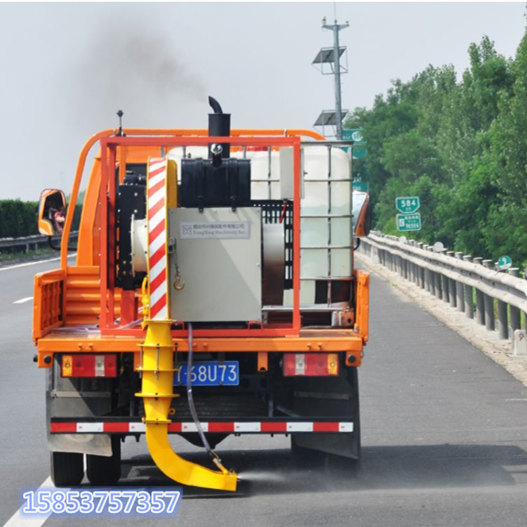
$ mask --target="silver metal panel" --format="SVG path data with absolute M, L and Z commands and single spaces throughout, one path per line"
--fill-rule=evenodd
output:
M 275 224 L 264 224 L 262 229 L 263 237 L 263 305 L 280 305 L 283 303 L 285 264 L 285 249 L 284 228 L 282 223 Z
M 261 321 L 262 289 L 261 250 L 261 209 L 252 207 L 242 207 L 233 211 L 229 208 L 205 208 L 201 214 L 198 209 L 183 208 L 169 209 L 169 246 L 173 247 L 175 241 L 175 250 L 169 256 L 170 317 L 176 320 L 194 322 Z M 176 265 L 179 269 L 180 281 L 184 286 L 178 290 L 173 287 L 176 277 Z
M 51 417 L 91 417 L 107 414 L 111 409 L 111 400 L 109 396 L 109 387 L 112 379 L 98 379 L 93 383 L 94 379 L 71 378 L 61 377 L 59 360 L 56 356 L 54 366 L 46 372 L 46 419 L 48 423 Z M 101 434 L 50 434 L 48 426 L 47 442 L 49 451 L 81 453 L 93 455 L 108 456 L 112 455 L 110 436 Z M 91 384 L 95 384 L 101 391 L 95 392 L 88 392 L 83 389 Z
M 279 150 L 280 172 L 280 187 L 281 199 L 294 199 L 294 150 L 290 147 L 284 147 Z

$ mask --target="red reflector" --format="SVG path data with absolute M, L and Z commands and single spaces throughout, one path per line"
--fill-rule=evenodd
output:
M 106 422 L 108 423 L 103 423 L 103 431 L 105 432 L 112 433 L 110 432 L 117 433 L 125 433 L 129 431 L 129 428 L 128 423 L 116 422 L 117 423 L 111 422 Z
M 283 358 L 283 376 L 334 376 L 338 375 L 338 355 L 335 353 L 284 353 Z
M 172 423 L 167 425 L 169 426 L 167 428 L 169 433 L 170 432 L 181 432 L 182 428 L 182 427 L 181 423 Z
M 313 431 L 316 432 L 339 432 L 339 423 L 337 422 L 316 422 L 314 423 L 313 424 Z
M 283 433 L 287 432 L 287 423 L 285 422 L 262 422 L 261 425 L 261 432 L 263 433 L 267 432 L 268 433 Z
M 50 422 L 50 433 L 74 433 L 78 430 L 75 422 Z
M 248 151 L 256 151 L 254 152 L 261 151 L 267 151 L 268 149 L 268 147 L 264 146 L 263 147 L 259 146 L 249 146 L 245 148 Z
M 211 422 L 208 427 L 208 431 L 210 432 L 233 433 L 234 431 L 234 424 L 233 422 L 215 423 Z
M 117 356 L 114 354 L 73 354 L 62 357 L 62 377 L 117 377 Z

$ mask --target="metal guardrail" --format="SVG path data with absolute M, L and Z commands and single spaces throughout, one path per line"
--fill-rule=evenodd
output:
M 44 235 L 32 235 L 32 236 L 13 238 L 0 238 L 0 253 L 24 252 L 28 253 L 30 250 L 34 250 L 38 248 L 49 246 L 48 236 Z M 78 231 L 70 232 L 70 242 L 76 242 L 78 237 Z M 55 242 L 58 247 L 60 244 L 60 238 L 54 238 Z
M 527 312 L 527 281 L 519 277 L 519 268 L 510 268 L 507 272 L 496 270 L 493 261 L 443 249 L 435 252 L 433 247 L 411 240 L 372 232 L 368 237 L 362 238 L 359 251 L 427 291 L 476 321 L 490 331 L 497 331 L 501 339 L 512 338 L 515 330 L 521 329 L 521 312 Z

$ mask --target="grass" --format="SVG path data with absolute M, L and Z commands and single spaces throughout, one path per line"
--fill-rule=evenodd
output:
M 40 249 L 31 250 L 27 252 L 0 252 L 0 267 L 32 261 L 56 257 L 60 256 L 60 251 L 49 248 L 38 248 Z

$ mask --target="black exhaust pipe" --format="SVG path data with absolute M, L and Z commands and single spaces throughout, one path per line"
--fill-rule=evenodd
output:
M 209 96 L 208 102 L 214 113 L 208 115 L 208 130 L 209 136 L 226 137 L 230 136 L 230 119 L 231 115 L 223 113 L 223 111 L 218 101 L 212 97 Z M 229 143 L 223 143 L 220 145 L 209 145 L 209 159 L 213 158 L 224 159 L 230 157 L 230 147 Z
M 205 207 L 231 207 L 233 211 L 238 207 L 251 207 L 251 170 L 250 159 L 230 158 L 230 141 L 225 143 L 217 143 L 209 144 L 208 153 L 208 159 L 196 158 L 186 158 L 182 159 L 181 173 L 180 206 L 189 208 L 197 207 L 202 213 Z M 209 114 L 209 124 L 208 133 L 210 137 L 219 137 L 230 138 L 231 134 L 230 123 L 230 114 L 224 114 L 220 104 L 213 97 L 209 97 L 209 103 L 214 113 Z

